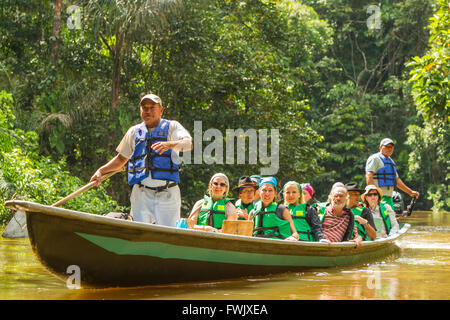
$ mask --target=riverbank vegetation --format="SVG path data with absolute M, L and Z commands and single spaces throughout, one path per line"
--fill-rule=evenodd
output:
M 201 121 L 203 132 L 212 127 L 225 135 L 226 129 L 278 129 L 280 137 L 278 178 L 282 184 L 289 180 L 312 183 L 321 199 L 325 199 L 331 185 L 337 181 L 356 181 L 364 185 L 364 167 L 367 157 L 378 150 L 378 142 L 385 137 L 392 137 L 396 143 L 394 157 L 404 182 L 422 194 L 417 208 L 428 209 L 433 208 L 450 209 L 448 183 L 449 149 L 448 126 L 449 115 L 448 88 L 448 2 L 428 0 L 381 1 L 369 11 L 369 4 L 346 0 L 333 1 L 205 0 L 179 1 L 67 0 L 5 0 L 0 7 L 0 95 L 0 175 L 1 201 L 20 197 L 49 205 L 85 184 L 96 169 L 114 155 L 116 146 L 127 129 L 140 121 L 138 107 L 139 96 L 150 91 L 161 96 L 165 108 L 164 118 L 179 120 L 192 134 L 195 121 Z M 194 202 L 201 197 L 213 172 L 225 172 L 233 185 L 242 174 L 259 174 L 262 164 L 237 164 L 234 154 L 234 164 L 184 164 L 182 175 L 182 212 L 186 214 Z M 128 208 L 129 189 L 124 174 L 116 174 L 110 182 L 67 203 L 68 208 L 99 213 Z M 6 221 L 11 214 L 0 204 L 2 221 Z M 203 148 L 211 142 L 203 141 Z

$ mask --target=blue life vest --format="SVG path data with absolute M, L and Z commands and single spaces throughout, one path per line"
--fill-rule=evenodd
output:
M 134 151 L 128 162 L 128 183 L 132 186 L 148 177 L 150 171 L 152 179 L 156 179 L 169 181 L 180 182 L 179 173 L 179 165 L 172 161 L 172 155 L 173 151 L 170 149 L 161 154 L 155 152 L 150 146 L 159 141 L 167 141 L 170 123 L 168 120 L 161 120 L 158 126 L 154 128 L 150 136 L 147 128 L 144 122 L 135 128 L 135 146 Z
M 379 155 L 384 164 L 385 165 L 381 168 L 374 174 L 374 179 L 375 177 L 378 181 L 378 186 L 381 187 L 394 187 L 396 184 L 397 172 L 396 165 L 393 160 L 389 157 L 387 157 L 380 153 Z

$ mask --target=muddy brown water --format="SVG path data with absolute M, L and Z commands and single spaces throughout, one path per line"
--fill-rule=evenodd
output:
M 0 300 L 34 300 L 123 299 L 205 300 L 293 300 L 308 299 L 317 300 L 352 299 L 405 300 L 413 299 L 426 300 L 449 300 L 450 293 L 450 213 L 446 212 L 433 213 L 424 211 L 420 212 L 415 211 L 413 215 L 401 220 L 411 224 L 411 228 L 404 237 L 397 241 L 398 252 L 377 261 L 355 266 L 328 268 L 317 268 L 302 272 L 294 272 L 220 281 L 142 287 L 136 288 L 94 289 L 69 289 L 65 282 L 51 275 L 39 262 L 32 252 L 28 239 L 10 239 L 0 238 Z

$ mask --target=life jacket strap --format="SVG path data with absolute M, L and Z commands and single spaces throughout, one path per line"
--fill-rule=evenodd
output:
M 259 227 L 254 229 L 254 235 L 258 237 L 265 238 L 269 238 L 276 237 L 280 239 L 285 239 L 281 234 L 278 226 L 274 226 L 276 227 Z M 263 234 L 265 233 L 263 232 L 267 230 L 271 230 L 271 232 L 267 234 Z

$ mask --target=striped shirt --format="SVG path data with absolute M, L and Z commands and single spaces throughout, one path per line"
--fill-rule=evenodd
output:
M 340 216 L 334 215 L 334 210 L 331 205 L 326 207 L 325 215 L 324 219 L 322 223 L 322 231 L 326 238 L 332 242 L 341 242 L 347 229 L 350 219 L 350 212 L 344 210 L 344 213 Z M 352 240 L 357 236 L 357 228 L 355 223 Z

